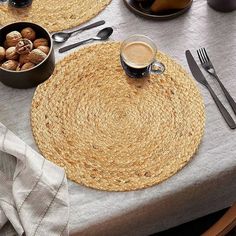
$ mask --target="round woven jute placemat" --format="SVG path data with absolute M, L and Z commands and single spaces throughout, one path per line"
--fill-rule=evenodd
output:
M 34 0 L 31 6 L 27 8 L 13 8 L 8 6 L 8 4 L 0 4 L 0 26 L 3 25 L 19 21 L 27 21 L 39 24 L 45 27 L 51 32 L 58 31 L 70 28 L 75 27 L 89 20 L 95 16 L 101 11 L 109 4 L 111 0 L 68 0 L 64 1 L 52 0 Z
M 66 57 L 57 64 L 55 71 L 51 78 L 37 88 L 32 102 L 31 119 L 33 134 L 41 153 L 48 159 L 65 169 L 69 178 L 78 183 L 97 189 L 112 191 L 124 191 L 140 189 L 159 183 L 168 178 L 184 167 L 197 150 L 204 132 L 205 116 L 203 100 L 195 84 L 183 68 L 168 56 L 158 51 L 157 58 L 167 66 L 164 75 L 152 75 L 148 78 L 136 80 L 126 76 L 120 64 L 119 55 L 120 44 L 115 42 L 87 46 Z

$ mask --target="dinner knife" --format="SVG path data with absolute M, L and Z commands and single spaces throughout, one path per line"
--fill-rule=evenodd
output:
M 189 50 L 188 49 L 185 53 L 186 55 L 187 61 L 193 76 L 196 80 L 207 88 L 215 102 L 222 115 L 230 128 L 233 129 L 235 129 L 236 128 L 236 124 L 229 113 L 221 102 L 218 98 L 213 90 L 202 73 L 200 69 Z

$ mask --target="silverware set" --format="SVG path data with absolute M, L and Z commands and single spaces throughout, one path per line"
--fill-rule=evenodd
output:
M 191 71 L 193 75 L 196 80 L 207 88 L 216 104 L 223 117 L 231 129 L 235 129 L 236 128 L 236 124 L 232 117 L 229 113 L 225 107 L 221 102 L 207 81 L 189 50 L 187 50 L 186 53 L 186 57 Z M 205 48 L 200 48 L 202 49 L 197 50 L 197 53 L 202 66 L 204 70 L 214 78 L 218 82 L 226 97 L 235 114 L 236 114 L 236 104 L 234 100 L 225 87 L 219 78 L 213 65 L 207 53 Z
M 102 25 L 105 24 L 105 21 L 103 20 L 96 22 L 80 28 L 69 32 L 65 32 L 61 31 L 62 32 L 56 32 L 52 34 L 52 38 L 55 43 L 62 43 L 66 42 L 69 38 L 76 34 L 80 32 L 94 28 Z M 96 36 L 70 45 L 62 47 L 59 49 L 59 53 L 61 53 L 65 52 L 74 48 L 85 44 L 86 43 L 93 41 L 102 41 L 106 40 L 110 37 L 113 32 L 113 29 L 110 27 L 106 27 L 99 31 Z
M 99 31 L 96 36 L 79 42 L 63 47 L 59 49 L 59 53 L 61 53 L 65 52 L 74 48 L 85 44 L 86 43 L 94 41 L 103 41 L 108 39 L 113 32 L 113 29 L 110 27 L 106 27 L 108 28 L 105 28 Z
M 104 22 L 106 21 L 102 20 L 97 22 L 96 22 L 88 25 L 84 27 L 79 28 L 75 30 L 68 32 L 62 32 L 64 31 L 53 33 L 52 36 L 53 41 L 57 43 L 61 43 L 65 42 L 74 34 L 87 30 L 100 26 L 106 23 Z

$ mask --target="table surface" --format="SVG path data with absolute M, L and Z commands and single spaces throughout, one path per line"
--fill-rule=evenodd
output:
M 69 181 L 69 189 L 71 205 L 70 216 L 70 223 L 71 235 L 146 235 L 163 230 L 226 207 L 232 204 L 236 199 L 236 150 L 235 146 L 236 140 L 236 131 L 229 130 L 207 90 L 200 85 L 198 85 L 204 99 L 206 107 L 206 128 L 204 137 L 198 152 L 190 163 L 180 172 L 161 184 L 144 190 L 122 193 L 103 192 L 84 187 Z M 130 35 L 139 33 L 147 35 L 155 41 L 159 49 L 170 55 L 178 61 L 189 71 L 184 53 L 186 49 L 190 49 L 195 57 L 197 48 L 206 47 L 220 77 L 232 96 L 236 99 L 236 23 L 236 11 L 231 13 L 220 13 L 213 10 L 207 5 L 206 0 L 196 0 L 188 13 L 174 20 L 159 22 L 147 20 L 133 15 L 125 6 L 122 0 L 113 0 L 111 4 L 99 15 L 91 21 L 105 19 L 106 25 L 114 27 L 114 33 L 111 40 L 122 40 Z M 28 144 L 37 149 L 32 134 L 30 124 L 30 112 L 31 102 L 35 89 L 21 90 L 13 89 L 0 84 L 0 121 L 20 137 Z M 0 168 L 9 174 L 13 171 L 15 162 L 13 158 L 0 154 Z M 208 80 L 215 90 L 217 94 L 236 120 L 234 115 L 221 91 L 214 80 L 207 76 Z M 98 29 L 93 29 L 76 36 L 69 40 L 66 44 L 87 38 L 97 33 Z M 57 60 L 61 60 L 66 54 L 58 54 L 58 47 L 55 47 Z

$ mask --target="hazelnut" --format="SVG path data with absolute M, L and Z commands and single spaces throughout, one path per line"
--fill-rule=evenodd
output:
M 8 70 L 12 70 L 15 71 L 18 65 L 18 62 L 14 60 L 9 60 L 5 62 L 0 66 L 3 68 Z
M 5 58 L 6 52 L 3 46 L 2 48 L 0 45 L 0 61 L 1 61 Z
M 50 50 L 51 49 L 47 46 L 38 46 L 40 47 L 36 48 L 40 50 L 46 54 L 48 54 Z
M 19 41 L 16 46 L 16 52 L 19 54 L 28 54 L 33 48 L 33 43 L 28 39 L 23 39 L 19 40 Z
M 16 46 L 16 45 L 18 42 L 22 37 L 22 35 L 17 31 L 13 31 L 9 33 L 6 35 L 6 40 L 7 44 L 9 47 Z
M 30 40 L 33 41 L 36 39 L 36 34 L 34 30 L 32 28 L 28 27 L 26 28 L 24 28 L 21 32 L 22 37 Z
M 36 64 L 29 62 L 27 63 L 26 63 L 21 67 L 21 71 L 30 69 L 36 66 L 34 65 Z
M 35 48 L 38 48 L 40 46 L 48 46 L 48 40 L 44 38 L 38 38 L 40 39 L 36 39 L 33 43 Z
M 38 64 L 44 60 L 47 56 L 45 53 L 38 49 L 35 49 L 31 51 L 29 55 L 29 58 L 30 62 L 35 63 L 33 64 Z
M 11 60 L 17 60 L 19 56 L 16 51 L 16 48 L 14 47 L 9 47 L 6 51 L 6 59 Z
M 24 54 L 20 55 L 19 59 L 19 63 L 22 65 L 28 62 L 29 62 L 29 54 Z

